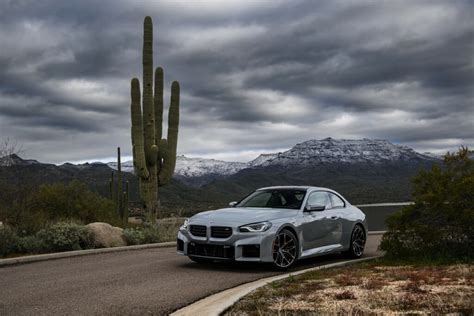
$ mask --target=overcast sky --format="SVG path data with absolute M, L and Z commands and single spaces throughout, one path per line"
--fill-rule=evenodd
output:
M 161 65 L 165 68 L 165 96 L 168 104 L 171 80 L 181 82 L 181 117 L 178 154 L 246 162 L 261 153 L 283 150 L 308 139 L 335 138 L 379 138 L 410 146 L 419 151 L 444 152 L 462 145 L 474 146 L 474 7 L 472 1 L 321 1 L 279 0 L 127 1 L 0 0 L 0 137 L 14 139 L 27 150 L 25 156 L 47 162 L 107 160 L 114 155 L 116 146 L 121 146 L 123 155 L 130 156 L 130 78 L 141 77 L 141 54 L 144 16 L 151 15 L 154 23 L 154 66 Z

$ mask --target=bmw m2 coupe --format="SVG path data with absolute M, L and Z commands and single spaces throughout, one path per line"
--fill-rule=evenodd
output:
M 299 259 L 332 253 L 341 252 L 353 258 L 358 258 L 363 255 L 368 228 L 365 214 L 346 200 L 342 195 L 330 189 L 318 187 L 288 186 L 260 188 L 239 202 L 231 202 L 227 208 L 199 213 L 186 220 L 179 230 L 177 238 L 177 250 L 179 254 L 185 255 L 195 262 L 205 262 L 219 260 L 230 260 L 250 262 L 271 262 L 277 269 L 288 269 Z

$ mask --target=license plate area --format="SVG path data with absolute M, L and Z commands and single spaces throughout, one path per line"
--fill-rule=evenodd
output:
M 233 246 L 227 245 L 205 244 L 197 243 L 190 243 L 188 246 L 188 255 L 194 256 L 214 258 L 223 259 L 234 259 L 235 255 L 235 249 Z

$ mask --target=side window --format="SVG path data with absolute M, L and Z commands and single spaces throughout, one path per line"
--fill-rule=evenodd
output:
M 318 192 L 312 192 L 308 198 L 307 205 L 317 205 L 315 204 L 325 205 L 327 209 L 331 208 L 331 202 L 329 196 L 327 192 L 320 191 Z
M 329 194 L 332 201 L 332 204 L 333 208 L 341 208 L 345 207 L 345 202 L 338 196 L 332 193 Z

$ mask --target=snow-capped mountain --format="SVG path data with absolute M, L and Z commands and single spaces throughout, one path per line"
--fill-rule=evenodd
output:
M 262 154 L 255 159 L 247 163 L 222 161 L 213 159 L 193 158 L 182 156 L 177 157 L 175 176 L 182 179 L 202 178 L 199 183 L 207 182 L 217 176 L 228 176 L 236 173 L 243 169 L 252 168 L 262 168 L 272 166 L 282 167 L 299 165 L 304 166 L 326 163 L 343 163 L 347 164 L 366 163 L 402 162 L 430 160 L 437 160 L 433 156 L 419 153 L 407 146 L 397 145 L 385 140 L 376 140 L 368 139 L 354 140 L 326 138 L 321 140 L 309 140 L 298 144 L 286 151 L 277 153 Z M 126 172 L 133 172 L 133 161 L 122 162 L 122 170 Z M 108 166 L 116 170 L 116 162 L 109 162 Z
M 212 159 L 196 158 L 190 158 L 183 156 L 178 156 L 176 163 L 175 174 L 182 176 L 189 177 L 197 177 L 206 175 L 211 174 L 224 175 L 222 176 L 234 174 L 243 169 L 247 167 L 247 163 L 235 162 L 230 162 Z
M 177 157 L 175 171 L 175 176 L 190 177 L 197 177 L 211 175 L 211 174 L 224 176 L 234 174 L 247 167 L 247 163 L 235 162 L 228 162 L 214 159 L 194 158 L 190 158 L 183 155 Z M 133 172 L 133 161 L 127 161 L 122 163 L 122 171 L 129 172 Z M 117 169 L 117 162 L 110 162 L 106 164 L 113 169 Z
M 406 146 L 396 145 L 386 140 L 374 140 L 368 139 L 354 140 L 326 138 L 321 140 L 309 140 L 298 144 L 287 151 L 275 154 L 269 154 L 261 155 L 248 164 L 253 167 L 279 166 L 298 165 L 305 165 L 325 163 L 378 163 L 399 161 L 402 162 L 428 160 L 436 159 L 434 157 L 418 153 L 414 150 Z
M 128 172 L 133 173 L 134 171 L 133 165 L 133 161 L 129 160 L 131 161 L 126 161 L 121 163 L 121 168 L 123 172 Z M 117 162 L 108 162 L 107 165 L 111 168 L 117 170 Z

